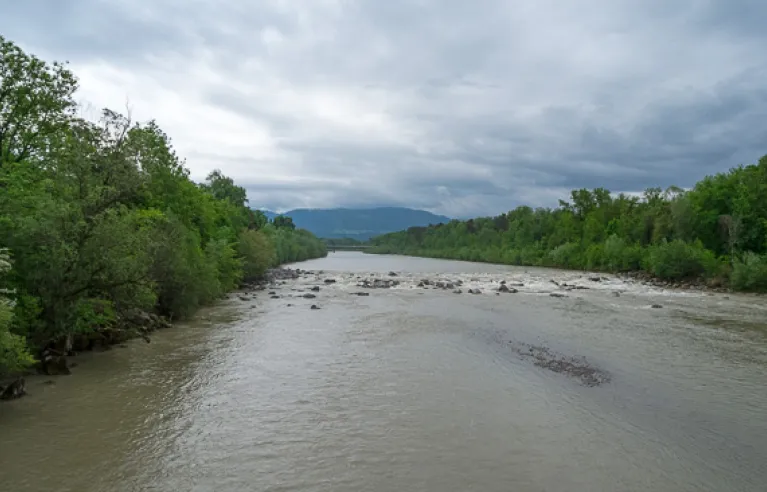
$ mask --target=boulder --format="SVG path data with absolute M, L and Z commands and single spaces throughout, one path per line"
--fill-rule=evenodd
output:
M 505 281 L 504 281 L 497 290 L 500 293 L 509 293 L 510 291 L 510 289 L 506 286 Z
M 653 304 L 652 303 L 651 308 L 658 309 L 662 308 L 663 306 L 659 304 Z
M 44 373 L 51 376 L 58 375 L 69 375 L 71 372 L 67 364 L 65 356 L 45 354 L 42 359 L 42 368 Z
M 552 297 L 561 298 L 566 297 L 565 294 L 561 293 L 553 292 L 549 294 L 551 298 Z
M 311 299 L 316 298 L 316 295 L 309 293 L 307 293 L 302 296 L 307 299 Z
M 310 290 L 314 292 L 318 292 L 320 289 L 320 287 L 318 286 L 313 286 Z
M 26 394 L 26 386 L 24 378 L 17 378 L 17 379 L 4 388 L 0 387 L 0 400 L 10 400 L 22 397 Z
M 326 284 L 331 284 L 336 283 L 336 280 L 334 279 L 325 279 L 324 282 Z
M 312 310 L 316 310 L 320 309 L 318 305 L 313 304 L 310 309 Z
M 360 296 L 368 296 L 371 295 L 367 292 L 355 292 L 351 294 L 353 295 Z
M 457 289 L 453 290 L 453 293 L 457 294 L 461 294 L 462 292 L 462 290 L 460 289 Z
M 392 277 L 395 277 L 399 275 L 396 272 L 392 271 L 390 271 L 388 275 Z

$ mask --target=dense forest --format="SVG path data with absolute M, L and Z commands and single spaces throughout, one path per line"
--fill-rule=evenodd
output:
M 44 62 L 0 36 L 0 375 L 21 370 L 38 359 L 41 349 L 52 341 L 120 329 L 126 319 L 139 315 L 179 319 L 246 282 L 263 276 L 268 268 L 284 263 L 326 255 L 326 246 L 308 231 L 296 229 L 290 218 L 278 217 L 269 222 L 264 214 L 248 208 L 246 190 L 218 171 L 211 172 L 203 183 L 193 182 L 183 160 L 174 152 L 169 139 L 154 121 L 139 124 L 114 111 L 104 109 L 101 121 L 91 122 L 78 117 L 74 98 L 79 82 L 65 64 Z
M 706 177 L 688 191 L 676 187 L 647 189 L 641 197 L 622 194 L 614 195 L 603 188 L 572 190 L 569 201 L 561 201 L 554 209 L 522 206 L 498 216 L 417 227 L 372 238 L 370 252 L 400 254 L 530 266 L 543 266 L 616 272 L 643 271 L 658 278 L 670 280 L 691 279 L 703 280 L 712 285 L 725 285 L 737 290 L 767 291 L 767 155 L 754 165 L 740 166 L 724 173 Z

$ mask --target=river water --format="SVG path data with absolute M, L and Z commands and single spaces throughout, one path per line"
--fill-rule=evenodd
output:
M 156 333 L 149 345 L 140 339 L 105 353 L 79 354 L 71 376 L 30 378 L 27 397 L 0 405 L 0 491 L 178 491 L 591 491 L 766 491 L 767 480 L 767 303 L 760 297 L 659 290 L 613 278 L 597 281 L 582 273 L 344 252 L 293 266 L 315 272 L 275 286 L 276 300 L 266 290 L 244 300 L 238 294 L 199 314 L 196 320 Z M 600 377 L 590 382 L 565 366 L 544 364 L 546 357 L 570 360 Z M 370 277 L 399 280 L 400 284 L 388 289 L 362 289 L 356 284 Z M 421 280 L 462 282 L 461 291 L 417 287 Z M 495 295 L 502 279 L 518 291 Z M 552 282 L 580 285 L 589 289 L 562 289 Z M 315 300 L 300 297 L 319 285 Z

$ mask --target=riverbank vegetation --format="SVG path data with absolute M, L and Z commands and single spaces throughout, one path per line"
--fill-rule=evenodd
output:
M 118 331 L 127 337 L 129 326 L 124 320 L 148 315 L 169 318 L 185 317 L 243 283 L 261 277 L 268 268 L 284 263 L 326 255 L 326 247 L 319 239 L 282 218 L 269 222 L 262 213 L 249 208 L 245 190 L 219 171 L 212 171 L 202 183 L 193 182 L 183 160 L 175 152 L 168 137 L 155 122 L 137 123 L 114 111 L 104 110 L 100 122 L 91 122 L 79 117 L 75 96 L 78 85 L 75 75 L 64 64 L 44 62 L 0 36 L 0 375 L 28 366 L 51 341 L 68 340 L 65 349 L 70 350 L 73 337 L 90 338 Z
M 676 187 L 647 189 L 641 196 L 615 195 L 603 188 L 574 190 L 568 201 L 561 201 L 556 208 L 534 208 L 522 206 L 502 215 L 414 228 L 370 239 L 372 253 L 389 253 L 505 264 L 619 272 L 640 272 L 664 280 L 702 280 L 713 286 L 728 286 L 736 290 L 767 291 L 767 155 L 756 164 L 736 167 L 729 171 L 706 177 L 688 191 Z

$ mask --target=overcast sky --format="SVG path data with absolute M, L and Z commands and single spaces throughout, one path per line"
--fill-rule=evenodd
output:
M 79 98 L 87 107 L 123 109 L 128 99 L 135 120 L 157 119 L 198 180 L 217 167 L 247 188 L 252 206 L 281 210 L 302 207 L 405 205 L 454 216 L 495 214 L 522 204 L 553 206 L 573 188 L 602 186 L 614 191 L 639 191 L 650 186 L 689 186 L 705 175 L 756 161 L 767 149 L 767 1 L 757 0 L 246 0 L 1 0 L 0 33 L 47 60 L 69 60 L 82 85 Z

